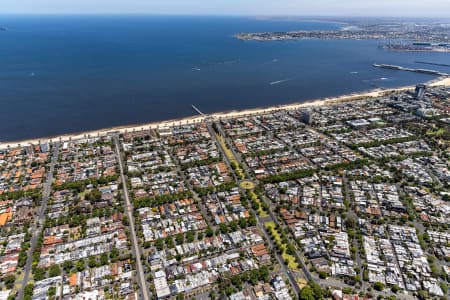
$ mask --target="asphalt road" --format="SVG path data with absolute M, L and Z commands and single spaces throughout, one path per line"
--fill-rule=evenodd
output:
M 24 296 L 24 289 L 29 280 L 30 275 L 32 267 L 33 258 L 33 254 L 35 250 L 38 238 L 42 230 L 42 226 L 45 219 L 45 215 L 48 201 L 50 195 L 53 178 L 53 174 L 55 165 L 58 159 L 59 151 L 59 141 L 53 145 L 53 154 L 48 173 L 46 182 L 44 183 L 41 206 L 36 220 L 33 224 L 31 229 L 32 235 L 26 263 L 24 267 L 24 276 L 21 287 L 18 292 L 18 296 L 17 299 L 21 300 Z
M 133 207 L 130 202 L 129 195 L 126 178 L 125 178 L 123 170 L 123 166 L 119 144 L 117 137 L 115 137 L 114 140 L 119 164 L 120 174 L 122 182 L 125 201 L 125 211 L 128 217 L 129 222 L 130 232 L 132 247 L 132 251 L 135 258 L 137 271 L 137 277 L 140 290 L 138 297 L 139 299 L 150 300 L 149 291 L 146 282 L 141 261 L 140 250 L 134 226 L 135 222 L 133 214 Z

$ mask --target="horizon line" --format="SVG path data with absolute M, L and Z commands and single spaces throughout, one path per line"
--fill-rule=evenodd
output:
M 381 15 L 373 15 L 355 14 L 351 15 L 339 14 L 331 14 L 327 15 L 321 14 L 286 14 L 280 13 L 276 14 L 254 13 L 185 13 L 166 13 L 144 12 L 128 12 L 124 13 L 118 12 L 1 12 L 0 16 L 171 16 L 178 17 L 182 16 L 191 17 L 250 17 L 295 18 L 336 18 L 359 19 L 357 18 L 386 19 L 394 18 L 401 19 L 443 19 L 450 20 L 450 17 L 446 16 L 427 16 L 421 15 L 413 16 Z

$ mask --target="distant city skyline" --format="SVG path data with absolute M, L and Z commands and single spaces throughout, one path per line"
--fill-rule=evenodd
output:
M 146 14 L 178 14 L 201 15 L 285 15 L 338 16 L 392 16 L 415 17 L 447 17 L 450 10 L 450 1 L 444 0 L 396 0 L 392 1 L 386 0 L 322 0 L 316 1 L 294 0 L 231 0 L 227 1 L 211 0 L 207 1 L 201 0 L 171 0 L 165 1 L 143 0 L 31 0 L 2 0 L 0 4 L 0 14 L 123 14 L 131 14 L 135 13 Z

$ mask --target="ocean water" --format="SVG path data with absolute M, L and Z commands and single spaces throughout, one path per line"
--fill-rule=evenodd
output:
M 449 53 L 422 53 L 390 52 L 379 48 L 377 41 L 336 41 L 309 40 L 282 42 L 239 41 L 232 36 L 238 32 L 328 29 L 339 28 L 337 23 L 264 20 L 240 17 L 150 16 L 0 16 L 0 26 L 7 27 L 8 31 L 0 31 L 0 141 L 48 136 L 114 126 L 171 119 L 195 114 L 191 107 L 192 103 L 204 112 L 211 112 L 274 105 L 338 95 L 380 87 L 392 87 L 432 80 L 434 76 L 372 68 L 371 63 L 384 63 L 415 67 L 438 69 L 449 72 L 450 68 L 445 67 L 418 65 L 414 61 L 449 62 Z

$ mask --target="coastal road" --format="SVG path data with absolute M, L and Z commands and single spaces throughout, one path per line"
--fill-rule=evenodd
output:
M 40 210 L 36 220 L 31 228 L 32 236 L 25 266 L 24 267 L 24 277 L 20 289 L 19 288 L 17 299 L 22 300 L 24 297 L 24 289 L 29 280 L 30 275 L 32 267 L 33 258 L 33 254 L 35 250 L 37 243 L 38 238 L 42 230 L 42 226 L 45 219 L 45 215 L 48 201 L 50 196 L 51 188 L 53 180 L 53 176 L 55 165 L 58 159 L 59 153 L 59 148 L 60 144 L 58 142 L 53 144 L 53 152 L 49 170 L 47 174 L 47 178 L 43 188 L 42 200 Z
M 125 178 L 123 170 L 123 164 L 120 150 L 119 143 L 117 136 L 114 139 L 119 166 L 125 201 L 125 211 L 128 217 L 129 223 L 133 255 L 134 255 L 136 263 L 137 275 L 137 280 L 139 285 L 140 291 L 138 299 L 150 300 L 149 291 L 146 282 L 141 261 L 140 248 L 136 237 L 135 226 L 135 222 L 133 212 L 133 207 L 129 198 L 129 195 L 126 178 Z

